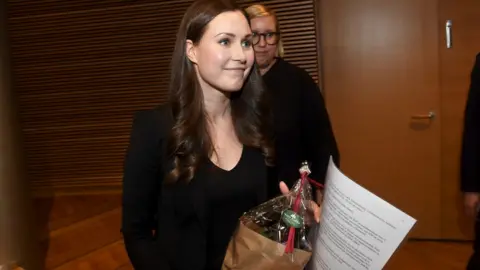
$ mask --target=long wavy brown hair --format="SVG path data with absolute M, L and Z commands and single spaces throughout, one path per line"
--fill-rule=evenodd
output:
M 178 32 L 171 64 L 171 72 L 169 100 L 175 122 L 168 140 L 167 149 L 169 156 L 173 158 L 174 166 L 168 176 L 168 182 L 185 181 L 189 182 L 193 177 L 200 162 L 204 161 L 212 155 L 214 150 L 212 141 L 207 128 L 207 120 L 204 105 L 203 93 L 199 84 L 193 64 L 186 55 L 186 41 L 191 40 L 195 45 L 200 41 L 209 23 L 219 14 L 229 11 L 244 11 L 229 0 L 196 0 L 187 10 L 181 22 Z M 266 165 L 272 166 L 274 153 L 273 146 L 273 132 L 271 111 L 269 106 L 270 102 L 260 74 L 255 64 L 241 90 L 231 94 L 231 112 L 236 134 L 243 145 L 260 149 L 264 155 Z

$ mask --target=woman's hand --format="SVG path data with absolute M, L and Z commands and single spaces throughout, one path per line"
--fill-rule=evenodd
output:
M 316 202 L 312 201 L 310 201 L 310 206 L 308 210 L 312 212 L 313 212 L 314 218 L 317 223 L 321 222 L 320 221 L 321 206 L 319 206 Z M 288 194 L 290 191 L 287 185 L 282 181 L 281 181 L 279 185 L 280 190 L 283 195 L 288 195 Z
M 467 216 L 475 218 L 477 215 L 479 210 L 480 198 L 480 193 L 472 192 L 467 192 L 465 193 L 464 194 L 464 204 L 465 212 Z

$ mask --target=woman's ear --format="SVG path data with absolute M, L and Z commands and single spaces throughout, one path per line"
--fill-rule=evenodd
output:
M 197 63 L 196 54 L 196 48 L 192 41 L 191 40 L 187 40 L 186 43 L 186 54 L 190 61 L 194 63 Z

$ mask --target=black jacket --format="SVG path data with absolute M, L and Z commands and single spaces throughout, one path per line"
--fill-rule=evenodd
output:
M 331 155 L 338 167 L 340 162 L 340 155 L 322 93 L 316 83 L 306 71 L 278 57 L 275 64 L 264 74 L 263 79 L 267 87 L 272 104 L 276 145 L 276 170 L 271 172 L 269 178 L 269 198 L 278 194 L 278 181 L 284 181 L 291 186 L 299 177 L 299 169 L 302 161 L 308 160 L 311 164 L 312 178 L 323 183 Z
M 480 192 L 480 52 L 476 58 L 475 64 L 471 74 L 471 81 L 465 112 L 463 137 L 461 159 L 461 190 L 464 192 Z
M 125 161 L 123 188 L 123 202 L 122 231 L 128 255 L 133 265 L 136 270 L 202 270 L 205 263 L 206 236 L 205 234 L 206 218 L 205 214 L 206 210 L 204 192 L 198 192 L 202 187 L 198 186 L 199 181 L 193 181 L 189 184 L 163 185 L 164 172 L 171 169 L 171 164 L 168 160 L 165 140 L 168 132 L 173 125 L 173 118 L 168 106 L 162 106 L 158 109 L 138 112 L 134 118 L 130 141 Z M 201 177 L 202 172 L 197 172 L 195 177 Z M 155 217 L 159 217 L 162 221 L 158 223 Z

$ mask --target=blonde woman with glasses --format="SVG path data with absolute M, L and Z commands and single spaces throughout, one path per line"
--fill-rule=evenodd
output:
M 262 5 L 253 5 L 246 8 L 253 34 L 252 43 L 254 47 L 256 62 L 271 97 L 274 120 L 276 166 L 269 173 L 269 198 L 278 195 L 278 182 L 285 181 L 291 185 L 298 177 L 298 169 L 302 160 L 307 160 L 311 163 L 312 173 L 312 178 L 320 182 L 324 181 L 330 155 L 332 155 L 338 167 L 339 164 L 339 153 L 323 98 L 318 86 L 306 71 L 286 61 L 282 58 L 284 54 L 280 28 L 276 15 L 272 10 Z

